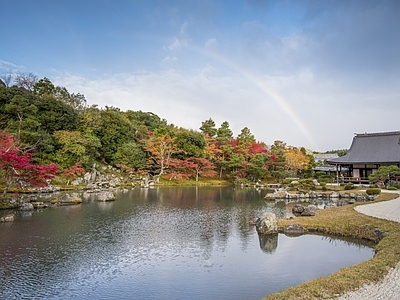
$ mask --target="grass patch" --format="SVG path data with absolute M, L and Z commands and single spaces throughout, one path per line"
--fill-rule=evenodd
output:
M 190 179 L 184 180 L 186 179 L 180 180 L 171 180 L 161 179 L 157 186 L 179 186 L 183 187 L 190 186 L 227 186 L 231 184 L 227 181 L 225 180 L 213 179 L 201 179 L 197 182 L 194 180 Z
M 350 267 L 344 268 L 326 277 L 315 279 L 274 294 L 267 296 L 264 300 L 279 299 L 326 299 L 340 296 L 345 293 L 356 289 L 368 283 L 380 281 L 387 274 L 389 269 L 395 267 L 400 260 L 400 224 L 396 222 L 378 219 L 361 214 L 354 210 L 354 207 L 361 204 L 357 204 L 320 210 L 317 216 L 309 217 L 299 217 L 295 219 L 282 219 L 278 221 L 278 227 L 282 228 L 289 224 L 297 223 L 301 225 L 310 232 L 315 231 L 332 235 L 355 237 L 355 238 L 372 240 L 376 239 L 375 229 L 378 228 L 386 234 L 375 247 L 376 255 L 369 260 Z M 391 200 L 398 197 L 398 194 L 394 194 L 382 193 L 375 202 Z M 370 204 L 367 202 L 360 205 Z

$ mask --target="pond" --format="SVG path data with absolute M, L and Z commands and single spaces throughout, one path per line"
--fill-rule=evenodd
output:
M 326 276 L 340 269 L 370 259 L 374 254 L 373 249 L 364 244 L 314 235 L 289 237 L 282 234 L 269 238 L 259 238 L 255 228 L 248 222 L 266 211 L 275 212 L 279 218 L 287 215 L 285 202 L 268 203 L 263 200 L 264 191 L 252 189 L 237 189 L 229 187 L 175 188 L 134 189 L 118 193 L 115 202 L 98 202 L 93 195 L 84 199 L 81 205 L 55 207 L 43 210 L 17 214 L 15 223 L 0 223 L 0 299 L 223 299 L 257 299 L 316 277 Z

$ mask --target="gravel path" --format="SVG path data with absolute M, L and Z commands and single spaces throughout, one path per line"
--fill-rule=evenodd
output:
M 400 299 L 400 262 L 395 268 L 391 269 L 383 280 L 374 284 L 369 284 L 364 286 L 358 290 L 348 293 L 336 299 L 339 300 L 392 300 L 396 300 Z M 360 206 L 355 207 L 358 212 L 378 218 L 391 220 L 393 221 L 400 222 L 400 197 L 393 200 Z M 396 193 L 400 194 L 397 190 Z M 389 190 L 384 192 L 390 192 Z

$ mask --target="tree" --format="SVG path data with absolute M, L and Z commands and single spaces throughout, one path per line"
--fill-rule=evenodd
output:
M 36 165 L 31 162 L 32 154 L 21 150 L 19 148 L 12 135 L 7 132 L 0 132 L 0 172 L 1 174 L 0 179 L 4 185 L 3 197 L 9 189 L 14 186 L 19 186 L 23 189 L 26 185 L 35 186 L 47 186 L 47 180 L 53 178 L 53 175 L 58 172 L 58 168 L 56 164 L 42 165 Z
M 51 134 L 55 131 L 62 130 L 75 130 L 77 126 L 78 122 L 78 117 L 77 113 L 73 108 L 52 96 L 50 95 L 45 95 L 39 98 L 37 105 L 38 110 L 37 117 L 41 124 L 41 128 L 47 132 Z
M 233 136 L 233 132 L 232 131 L 229 127 L 229 123 L 226 121 L 225 121 L 221 124 L 220 128 L 217 129 L 217 134 L 216 138 L 218 142 L 227 143 L 225 142 L 230 142 Z
M 308 168 L 309 162 L 309 157 L 303 152 L 299 149 L 295 147 L 291 147 L 286 149 L 285 148 L 284 154 L 285 152 L 286 160 L 286 169 L 290 172 L 292 176 L 297 176 L 299 172 L 304 170 Z
M 108 163 L 114 163 L 114 155 L 123 144 L 134 141 L 134 135 L 133 128 L 131 122 L 127 119 L 125 115 L 117 109 L 107 106 L 105 110 L 100 110 L 99 116 L 94 115 L 95 118 L 100 117 L 100 119 L 94 120 L 100 122 L 94 125 L 98 126 L 94 132 L 101 141 L 101 148 L 100 150 L 101 158 Z
M 204 135 L 206 135 L 211 138 L 215 136 L 217 132 L 216 125 L 214 121 L 210 118 L 209 119 L 203 122 L 202 121 L 202 126 L 199 128 Z
M 271 174 L 275 179 L 279 181 L 280 179 L 284 178 L 285 175 L 286 157 L 284 152 L 286 148 L 286 144 L 282 141 L 276 140 L 278 141 L 274 141 L 274 143 L 271 147 L 271 153 L 269 166 L 269 170 Z
M 3 81 L 3 83 L 5 87 L 10 87 L 13 80 L 13 74 L 11 72 L 7 71 L 8 72 L 4 72 L 0 77 L 2 83 Z M 1 83 L 0 85 L 1 87 Z
M 63 169 L 77 162 L 80 162 L 87 166 L 91 164 L 95 159 L 98 155 L 98 150 L 101 146 L 100 142 L 98 138 L 88 133 L 85 134 L 79 131 L 69 131 L 61 130 L 53 133 L 53 138 L 57 141 L 59 149 L 54 153 L 53 158 Z
M 15 95 L 9 104 L 5 104 L 5 111 L 11 115 L 16 117 L 17 121 L 17 140 L 20 140 L 21 135 L 21 131 L 24 127 L 33 131 L 36 131 L 40 124 L 36 119 L 35 116 L 38 110 L 36 106 L 33 104 L 26 98 L 20 95 Z M 10 120 L 10 124 L 12 128 L 12 120 Z
M 71 181 L 75 180 L 78 176 L 82 176 L 86 173 L 85 169 L 82 168 L 81 163 L 82 162 L 77 162 L 72 166 L 71 166 L 63 171 L 62 174 L 63 176 L 67 178 L 67 185 L 69 185 L 70 181 Z
M 180 151 L 178 158 L 184 159 L 190 157 L 202 157 L 206 144 L 205 137 L 201 133 L 190 130 L 181 129 L 175 133 L 175 144 Z
M 52 96 L 57 99 L 72 107 L 73 109 L 77 110 L 81 110 L 86 107 L 86 100 L 84 95 L 79 93 L 74 95 L 74 93 L 70 94 L 66 88 L 64 87 L 55 86 L 49 79 L 45 77 L 45 78 L 41 79 L 34 85 L 33 90 L 34 93 L 42 97 L 45 96 Z
M 176 146 L 174 142 L 175 138 L 165 135 L 159 136 L 154 136 L 150 139 L 147 142 L 145 149 L 148 153 L 149 156 L 148 161 L 148 166 L 155 166 L 158 178 L 164 174 L 166 169 L 169 167 L 171 156 L 178 151 Z
M 116 164 L 121 164 L 129 168 L 137 170 L 144 169 L 146 162 L 146 157 L 145 153 L 142 149 L 137 143 L 132 141 L 124 144 L 120 146 L 115 154 L 114 159 Z
M 335 154 L 335 153 L 340 157 L 346 155 L 348 153 L 348 149 L 341 149 L 337 150 L 330 150 L 325 152 L 325 154 Z
M 390 178 L 396 176 L 400 176 L 400 169 L 398 166 L 394 165 L 391 165 L 387 166 L 383 166 L 379 167 L 377 171 L 372 174 L 368 176 L 369 180 L 373 180 L 375 182 L 381 182 L 381 183 L 387 180 L 388 180 L 392 179 Z
M 258 153 L 250 159 L 250 162 L 247 168 L 248 168 L 248 171 L 249 175 L 253 178 L 250 178 L 254 181 L 265 179 L 269 173 L 267 164 L 268 158 L 267 154 Z
M 233 132 L 229 127 L 229 123 L 225 120 L 218 129 L 216 139 L 216 146 L 219 151 L 215 153 L 214 163 L 218 166 L 219 170 L 219 177 L 222 178 L 223 170 L 227 169 L 228 165 L 228 161 L 230 156 L 233 152 L 233 147 L 231 143 L 233 136 Z
M 148 131 L 152 131 L 152 132 L 156 129 L 162 126 L 167 126 L 167 122 L 165 119 L 161 119 L 158 115 L 155 114 L 150 112 L 136 111 L 129 110 L 124 113 L 126 116 L 130 121 L 135 128 L 137 128 L 141 126 L 144 126 Z
M 242 132 L 238 135 L 237 142 L 237 151 L 243 155 L 247 158 L 251 157 L 250 156 L 250 148 L 252 144 L 256 142 L 254 135 L 251 132 L 249 128 L 245 127 L 240 131 Z
M 28 91 L 33 91 L 33 89 L 35 85 L 38 81 L 38 76 L 37 76 L 32 73 L 21 73 L 17 74 L 14 80 L 17 87 L 23 88 L 24 89 Z
M 196 182 L 198 182 L 199 176 L 206 177 L 215 177 L 218 173 L 214 171 L 215 167 L 210 161 L 204 158 L 200 158 L 192 157 L 188 159 L 188 161 L 193 163 L 195 174 Z
M 174 179 L 179 181 L 183 179 L 188 179 L 192 176 L 194 172 L 192 171 L 194 170 L 196 166 L 193 162 L 186 160 L 171 158 L 169 161 L 169 167 L 168 172 L 169 173 L 164 176 L 165 178 L 170 180 Z

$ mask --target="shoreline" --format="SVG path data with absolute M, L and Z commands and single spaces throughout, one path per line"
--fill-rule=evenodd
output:
M 398 263 L 395 268 L 391 268 L 386 276 L 381 281 L 365 285 L 357 290 L 349 292 L 337 298 L 337 300 L 383 300 L 398 299 L 400 294 L 400 263 Z M 385 191 L 399 194 L 399 197 L 393 200 L 369 204 L 355 207 L 355 210 L 361 213 L 373 217 L 393 221 L 400 223 L 400 192 L 389 191 Z

